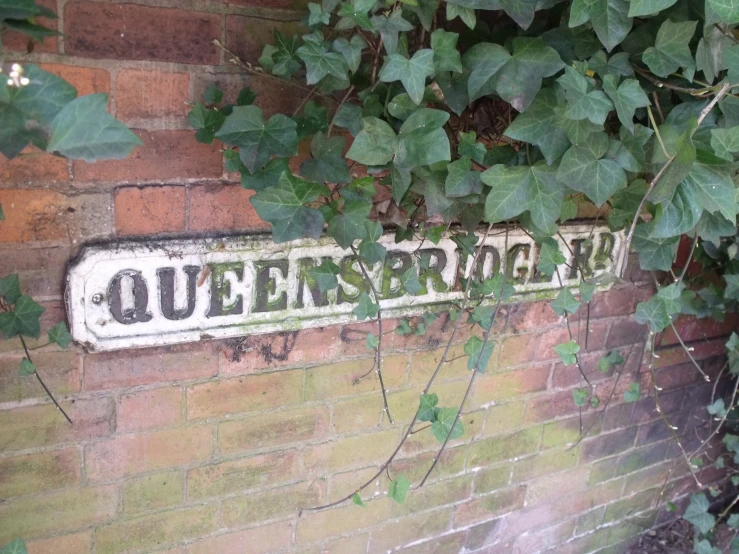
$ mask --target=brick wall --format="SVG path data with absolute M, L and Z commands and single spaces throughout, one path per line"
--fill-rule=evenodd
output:
M 0 543 L 19 535 L 29 540 L 31 553 L 133 552 L 204 553 L 354 553 L 398 551 L 416 554 L 471 552 L 619 552 L 629 538 L 670 515 L 654 509 L 660 488 L 679 454 L 649 397 L 624 405 L 622 391 L 635 379 L 649 392 L 651 379 L 640 363 L 646 331 L 631 318 L 636 303 L 650 292 L 633 272 L 634 282 L 595 296 L 585 365 L 603 400 L 615 389 L 609 408 L 577 412 L 571 396 L 580 379 L 575 369 L 559 363 L 551 347 L 565 339 L 564 324 L 544 302 L 505 306 L 495 332 L 496 348 L 489 372 L 478 379 L 464 421 L 467 434 L 451 443 L 428 484 L 400 506 L 383 497 L 387 476 L 365 492 L 366 509 L 348 504 L 323 512 L 298 514 L 299 509 L 347 495 L 389 455 L 417 406 L 418 396 L 435 365 L 450 329 L 442 316 L 423 337 L 388 335 L 383 346 L 390 407 L 399 424 L 389 425 L 381 416 L 381 400 L 376 379 L 354 380 L 372 366 L 360 331 L 372 328 L 366 324 L 166 348 L 99 354 L 45 347 L 33 353 L 37 367 L 75 422 L 70 427 L 49 402 L 32 377 L 19 377 L 20 344 L 0 340 Z M 18 271 L 24 289 L 44 304 L 46 328 L 63 319 L 63 277 L 67 261 L 85 242 L 122 236 L 265 230 L 233 175 L 225 173 L 218 145 L 198 145 L 186 124 L 187 103 L 196 100 L 209 81 L 219 83 L 231 97 L 246 83 L 260 94 L 256 103 L 269 113 L 292 110 L 302 99 L 274 79 L 239 76 L 210 42 L 215 37 L 252 63 L 273 28 L 295 31 L 301 15 L 291 1 L 189 2 L 187 11 L 169 0 L 128 3 L 81 0 L 45 0 L 65 35 L 25 52 L 25 42 L 9 34 L 4 43 L 19 61 L 33 61 L 71 81 L 81 93 L 110 92 L 110 111 L 134 128 L 145 144 L 126 160 L 90 164 L 37 155 L 0 162 L 0 200 L 8 220 L 0 227 L 0 275 Z M 704 407 L 710 392 L 671 333 L 659 338 L 658 377 L 663 408 L 689 445 L 706 421 Z M 721 325 L 684 319 L 677 324 L 707 374 L 716 374 L 725 336 L 736 321 Z M 408 440 L 390 471 L 417 481 L 431 464 L 437 444 L 431 435 L 420 433 Z M 442 405 L 458 405 L 468 378 L 464 358 L 446 365 L 435 387 Z M 616 348 L 627 358 L 623 376 L 600 373 L 594 367 L 600 355 Z M 671 473 L 664 498 L 684 498 L 693 483 L 682 468 Z M 700 476 L 705 484 L 715 477 L 707 468 Z M 591 431 L 580 443 L 580 426 Z M 462 336 L 451 357 L 461 354 Z

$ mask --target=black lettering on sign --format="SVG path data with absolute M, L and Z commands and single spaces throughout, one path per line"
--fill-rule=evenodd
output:
M 128 269 L 119 272 L 114 276 L 110 283 L 108 290 L 108 301 L 110 311 L 116 321 L 127 325 L 139 322 L 146 322 L 152 319 L 152 315 L 147 313 L 148 301 L 148 289 L 147 284 L 140 271 Z M 129 278 L 132 282 L 133 307 L 123 310 L 122 287 L 122 283 L 124 278 Z
M 300 258 L 298 262 L 297 276 L 298 280 L 298 287 L 296 308 L 305 308 L 304 290 L 307 284 L 314 307 L 324 307 L 329 305 L 327 292 L 321 292 L 320 289 L 314 279 L 309 276 L 308 271 L 321 264 L 316 264 L 314 259 L 310 258 Z M 332 261 L 331 257 L 323 257 L 322 261 Z
M 481 250 L 479 259 L 475 270 L 476 276 L 479 281 L 483 281 L 484 279 L 493 277 L 500 269 L 500 255 L 498 249 L 492 246 L 484 246 Z M 490 271 L 484 271 L 490 257 L 492 258 Z
M 528 266 L 524 266 L 516 268 L 517 276 L 513 274 L 515 265 L 519 255 L 523 256 L 524 260 L 528 260 L 530 253 L 530 244 L 516 244 L 511 247 L 508 252 L 506 258 L 506 277 L 516 281 L 519 283 L 524 283 L 529 270 Z
M 224 299 L 231 297 L 231 282 L 225 274 L 232 271 L 239 282 L 243 280 L 244 270 L 244 266 L 243 262 L 230 262 L 228 263 L 214 263 L 208 264 L 211 274 L 211 292 L 210 307 L 206 317 L 214 317 L 226 315 L 234 315 L 243 313 L 243 298 L 241 294 L 238 295 L 235 301 L 228 305 L 224 305 Z
M 278 311 L 287 309 L 287 293 L 283 290 L 276 299 L 269 300 L 271 296 L 275 295 L 276 291 L 277 282 L 271 270 L 280 270 L 283 280 L 287 278 L 289 266 L 288 259 L 280 260 L 255 262 L 256 274 L 255 303 L 254 312 L 265 312 Z
M 574 279 L 578 278 L 578 266 L 585 278 L 592 276 L 593 272 L 592 268 L 590 266 L 590 261 L 593 251 L 593 241 L 589 238 L 584 239 L 574 239 L 569 242 L 572 246 L 573 258 L 573 262 L 568 274 L 567 279 Z
M 173 320 L 182 320 L 191 316 L 194 311 L 196 299 L 196 282 L 197 276 L 200 270 L 200 266 L 194 266 L 188 265 L 183 268 L 186 275 L 186 307 L 177 311 L 174 306 L 175 284 L 175 268 L 162 268 L 157 270 L 157 274 L 159 279 L 160 301 L 160 306 L 162 314 L 166 319 Z
M 362 292 L 370 293 L 370 288 L 369 284 L 359 270 L 356 257 L 353 255 L 343 257 L 339 265 L 340 269 L 340 277 L 348 287 L 340 283 L 338 291 L 337 300 L 337 304 L 350 303 L 357 303 Z M 352 289 L 357 292 L 352 293 Z
M 530 281 L 532 283 L 537 283 L 548 282 L 552 280 L 552 276 L 547 275 L 542 273 L 538 270 L 538 266 L 540 259 L 540 253 L 541 249 L 539 245 L 535 243 L 534 249 L 535 253 L 534 257 L 535 261 L 534 266 L 534 273 Z
M 609 233 L 601 233 L 600 236 L 599 246 L 595 256 L 595 271 L 605 271 L 608 263 L 611 259 L 615 245 L 615 238 L 613 234 Z
M 419 278 L 422 288 L 418 295 L 428 294 L 427 287 L 428 280 L 431 280 L 432 287 L 435 292 L 446 292 L 448 287 L 443 278 L 442 273 L 446 266 L 447 262 L 447 257 L 446 252 L 442 249 L 423 249 L 420 254 L 421 259 L 425 268 L 420 271 Z
M 406 292 L 400 280 L 401 275 L 411 267 L 412 261 L 410 254 L 402 251 L 387 252 L 383 271 L 381 295 L 383 299 L 388 298 L 396 298 L 404 295 Z M 393 288 L 393 280 L 397 278 L 397 286 Z

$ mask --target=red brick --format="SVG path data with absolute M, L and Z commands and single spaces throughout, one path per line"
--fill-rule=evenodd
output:
M 674 322 L 675 328 L 681 339 L 686 343 L 713 338 L 714 337 L 728 335 L 739 327 L 739 317 L 734 313 L 727 313 L 723 322 L 709 317 L 701 319 L 698 319 L 693 316 L 688 316 L 682 315 Z M 679 344 L 679 340 L 672 328 L 668 327 L 660 338 L 659 345 Z
M 615 322 L 611 327 L 607 343 L 607 348 L 610 349 L 644 341 L 647 335 L 647 329 L 646 325 L 642 325 L 631 319 Z
M 484 374 L 477 378 L 473 392 L 473 401 L 471 405 L 475 407 L 535 392 L 546 390 L 551 368 L 550 364 L 540 364 L 525 369 L 496 373 Z
M 629 428 L 623 430 L 601 435 L 594 438 L 584 440 L 582 444 L 582 453 L 581 460 L 586 463 L 618 453 L 631 448 L 634 444 L 638 429 L 636 428 Z
M 32 183 L 45 184 L 64 182 L 69 179 L 68 164 L 67 160 L 61 157 L 44 154 L 39 155 L 41 151 L 33 146 L 28 146 L 21 154 L 12 160 L 8 160 L 4 157 L 0 158 L 0 181 L 7 184 L 28 184 Z
M 476 498 L 465 503 L 459 504 L 456 508 L 454 518 L 454 527 L 461 527 L 487 520 L 502 514 L 508 513 L 523 507 L 526 493 L 526 487 L 518 487 L 509 489 L 498 491 L 488 495 Z
M 499 362 L 498 366 L 502 368 L 523 363 L 532 361 L 535 357 L 537 343 L 538 345 L 539 335 L 515 335 L 504 339 L 499 347 L 500 349 Z
M 639 290 L 634 287 L 618 287 L 602 293 L 596 293 L 591 303 L 590 314 L 591 319 L 596 318 L 620 316 L 628 315 L 634 312 L 636 301 L 635 292 Z M 586 314 L 586 310 L 582 310 L 582 314 Z
M 157 186 L 153 187 L 126 187 L 117 189 L 114 196 L 116 225 L 117 232 L 122 235 L 135 234 L 149 234 L 181 231 L 185 230 L 186 208 L 186 189 L 181 186 Z
M 97 93 L 110 93 L 110 73 L 105 69 L 48 63 L 39 65 L 44 70 L 59 76 L 71 84 L 77 90 L 78 96 L 82 96 Z
M 87 447 L 85 453 L 86 475 L 90 481 L 101 481 L 119 478 L 127 475 L 203 461 L 210 457 L 213 449 L 213 428 L 208 426 L 199 426 L 142 434 L 120 436 Z
M 31 51 L 39 53 L 53 53 L 57 52 L 58 40 L 56 36 L 44 38 L 43 42 L 32 41 L 27 35 L 14 31 L 9 31 L 3 34 L 2 41 L 2 48 L 8 51 L 20 51 L 22 52 Z M 53 30 L 57 30 L 57 20 L 43 17 L 35 18 L 35 23 Z M 57 13 L 57 0 L 37 0 L 36 4 L 40 5 Z
M 552 393 L 529 400 L 525 414 L 525 421 L 530 422 L 542 422 L 551 420 L 562 416 L 571 415 L 579 412 L 579 408 L 575 406 L 572 391 L 564 391 L 556 393 Z M 583 408 L 584 413 L 588 408 Z
M 205 383 L 189 387 L 187 391 L 187 414 L 188 420 L 225 416 L 235 413 L 255 411 L 273 407 L 285 406 L 299 403 L 303 397 L 303 370 L 294 370 L 255 375 Z
M 561 323 L 562 319 L 553 310 L 549 301 L 541 302 L 522 303 L 511 306 L 511 311 L 508 320 L 508 325 L 513 333 L 517 333 Z
M 81 483 L 81 461 L 79 452 L 75 449 L 69 449 L 53 452 L 46 452 L 15 457 L 0 459 L 0 498 L 4 499 L 15 496 L 33 494 L 38 492 L 73 486 Z
M 655 373 L 656 379 L 656 384 L 663 389 L 670 389 L 680 387 L 703 379 L 698 370 L 693 363 L 690 362 L 679 365 L 661 369 Z
M 85 358 L 85 369 L 84 386 L 85 390 L 98 390 L 174 381 L 212 377 L 218 373 L 217 355 L 208 347 L 196 345 L 156 349 L 143 349 L 127 352 L 124 357 L 119 353 L 88 354 Z
M 623 403 L 625 404 L 614 405 L 610 405 L 607 407 L 603 421 L 603 430 L 608 431 L 628 426 L 632 421 L 632 416 L 634 409 L 634 403 Z
M 128 69 L 122 69 L 116 77 L 115 99 L 116 103 L 116 118 L 133 126 L 142 126 L 142 122 L 154 120 L 161 125 L 184 123 L 190 108 L 187 104 L 189 97 L 189 86 L 190 76 L 186 73 L 176 73 Z
M 46 539 L 36 540 L 27 543 L 27 548 L 28 554 L 47 554 L 51 552 L 55 554 L 78 554 L 82 552 L 89 552 L 92 547 L 92 533 L 88 531 Z
M 144 143 L 138 147 L 125 159 L 103 161 L 92 164 L 82 161 L 73 161 L 73 174 L 75 182 L 116 182 L 140 184 L 146 182 L 170 182 L 187 179 L 221 178 L 223 171 L 222 167 L 223 161 L 218 143 L 210 145 L 198 143 L 191 130 L 173 131 L 148 131 L 140 130 L 135 132 Z
M 236 15 L 227 15 L 226 20 L 226 35 L 227 47 L 244 61 L 255 64 L 261 55 L 264 45 L 274 43 L 273 33 L 275 29 L 287 37 L 304 34 L 305 28 L 297 21 L 280 21 Z M 276 0 L 280 2 L 290 0 Z
M 54 296 L 60 297 L 63 295 L 66 264 L 71 255 L 70 247 L 56 247 L 35 249 L 5 250 L 0 258 L 0 275 L 7 275 L 13 273 L 19 274 L 23 292 L 35 298 Z
M 255 191 L 247 190 L 238 185 L 216 185 L 196 186 L 192 187 L 190 191 L 189 230 L 195 231 L 228 230 L 247 230 L 251 231 L 260 230 L 268 231 L 270 226 L 258 216 L 249 199 Z
M 87 1 L 76 1 L 65 4 L 65 52 L 71 55 L 95 58 L 107 58 L 131 60 L 154 60 L 198 64 L 219 64 L 219 55 L 211 40 L 220 37 L 220 15 L 175 9 L 149 7 L 132 4 L 105 4 Z
M 114 427 L 114 404 L 111 398 L 100 398 L 89 400 L 77 400 L 73 402 L 62 402 L 61 405 L 73 421 L 71 426 L 59 411 L 51 404 L 28 407 L 23 407 L 0 411 L 0 451 L 20 450 L 66 442 L 83 441 L 112 434 Z
M 571 340 L 568 330 L 564 329 L 557 329 L 544 333 L 541 337 L 537 349 L 536 360 L 556 359 L 560 359 L 554 350 L 554 346 Z M 600 324 L 591 322 L 589 327 L 588 346 L 588 350 L 598 350 L 604 346 L 608 329 L 607 324 Z M 581 352 L 585 352 L 585 336 L 586 328 L 584 324 L 580 330 L 580 337 L 578 341 L 578 328 L 577 323 L 571 323 L 571 330 L 573 335 L 573 339 L 580 344 Z
M 62 395 L 79 392 L 81 385 L 81 361 L 78 353 L 71 351 L 51 351 L 47 352 L 37 352 L 33 354 L 32 358 L 46 385 L 57 395 Z M 20 375 L 19 370 L 21 360 L 24 356 L 20 352 L 16 355 L 0 357 L 0 402 L 17 401 L 32 398 L 45 398 L 46 394 L 35 375 L 24 376 Z
M 183 391 L 179 386 L 135 392 L 123 396 L 118 400 L 117 415 L 117 432 L 124 432 L 137 431 L 170 426 L 174 426 L 180 423 L 182 419 L 182 407 Z
M 692 363 L 688 354 L 681 344 L 672 346 L 659 347 L 655 349 L 654 366 L 657 369 L 688 363 Z M 709 357 L 725 355 L 726 348 L 725 346 L 726 340 L 722 338 L 717 340 L 702 341 L 686 344 L 687 347 L 693 349 L 690 353 L 695 360 L 702 360 Z
M 211 554 L 216 552 L 220 554 L 241 554 L 247 551 L 251 554 L 265 554 L 290 547 L 292 540 L 292 525 L 289 521 L 285 521 L 262 526 L 233 533 L 211 537 L 194 543 L 188 546 L 188 552 L 192 554 Z

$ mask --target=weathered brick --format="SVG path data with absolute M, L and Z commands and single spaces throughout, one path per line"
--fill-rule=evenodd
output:
M 520 460 L 515 463 L 512 482 L 519 482 L 573 467 L 577 464 L 580 454 L 580 447 L 556 449 L 551 449 L 540 452 L 536 455 Z
M 673 437 L 673 432 L 661 418 L 639 427 L 639 432 L 636 443 L 637 447 L 653 443 Z M 674 431 L 677 436 L 685 434 L 689 421 L 688 419 L 689 413 L 670 415 L 667 419 L 670 425 L 677 427 Z
M 735 313 L 727 313 L 723 322 L 713 318 L 708 318 L 698 319 L 694 316 L 680 315 L 674 323 L 677 335 L 670 326 L 665 330 L 658 343 L 660 346 L 680 343 L 677 334 L 685 343 L 703 341 L 710 338 L 728 335 L 738 327 L 739 323 L 739 319 Z
M 112 230 L 112 214 L 110 208 L 110 197 L 106 194 L 86 194 L 71 196 L 48 190 L 6 190 L 0 190 L 0 199 L 6 219 L 3 224 L 3 232 L 0 236 L 0 243 L 8 243 L 49 242 L 59 244 L 68 244 L 69 240 L 80 241 L 109 236 Z
M 233 527 L 247 524 L 251 525 L 257 522 L 297 513 L 302 509 L 320 505 L 325 502 L 326 492 L 325 482 L 316 480 L 272 489 L 259 493 L 252 492 L 247 495 L 225 499 L 222 507 L 224 523 L 229 527 Z
M 61 77 L 73 86 L 77 90 L 78 96 L 88 95 L 95 93 L 110 93 L 110 74 L 107 70 L 100 68 L 93 68 L 60 64 L 40 64 L 40 67 L 45 70 Z
M 84 390 L 100 390 L 149 384 L 212 377 L 218 373 L 218 363 L 217 356 L 209 346 L 192 345 L 158 349 L 141 349 L 128 352 L 124 357 L 117 353 L 88 354 L 84 361 Z
M 81 483 L 81 461 L 79 452 L 74 448 L 50 452 L 46 452 L 9 458 L 0 459 L 0 499 L 72 486 Z
M 145 127 L 149 125 L 160 127 L 184 126 L 189 108 L 188 103 L 190 74 L 130 69 L 123 69 L 117 74 L 115 95 L 116 103 L 116 118 L 133 127 Z
M 396 551 L 403 554 L 443 554 L 453 552 L 462 552 L 464 547 L 467 536 L 466 530 L 457 533 L 449 534 L 418 544 Z
M 191 130 L 160 131 L 137 130 L 136 134 L 142 141 L 144 145 L 136 147 L 128 157 L 122 160 L 112 160 L 102 161 L 91 164 L 81 160 L 73 162 L 73 174 L 75 182 L 102 183 L 111 182 L 133 184 L 141 184 L 149 182 L 171 182 L 186 179 L 197 179 L 220 178 L 223 173 L 223 159 L 217 143 L 211 145 L 198 143 Z
M 187 475 L 188 489 L 188 499 L 193 500 L 199 500 L 210 497 L 247 490 L 260 487 L 293 481 L 305 475 L 300 466 L 298 453 L 294 450 L 288 450 L 218 463 L 189 470 Z
M 639 290 L 634 287 L 614 287 L 608 291 L 600 293 L 596 293 L 591 303 L 590 314 L 591 319 L 606 317 L 624 316 L 629 315 L 634 311 L 636 298 L 635 293 Z
M 382 396 L 380 392 L 369 395 L 364 395 L 358 398 L 344 400 L 335 403 L 333 407 L 332 432 L 336 434 L 353 433 L 377 428 L 383 422 L 387 422 L 383 410 Z M 413 416 L 418 408 L 419 391 L 414 390 L 389 393 L 387 398 L 390 411 L 395 421 L 409 421 Z
M 647 326 L 638 323 L 632 319 L 625 319 L 627 320 L 618 321 L 612 324 L 608 337 L 606 347 L 609 349 L 644 341 L 646 337 Z
M 397 445 L 399 438 L 397 429 L 389 429 L 371 434 L 337 439 L 333 441 L 310 447 L 304 451 L 304 464 L 306 471 L 312 473 L 317 472 L 321 473 L 370 465 L 375 462 L 382 462 L 391 454 Z
M 604 523 L 618 520 L 647 510 L 656 508 L 656 503 L 659 499 L 660 487 L 656 487 L 645 491 L 641 491 L 627 498 L 618 501 L 607 506 L 604 515 Z
M 81 384 L 81 362 L 79 354 L 73 351 L 50 351 L 33 353 L 32 358 L 38 372 L 42 377 L 46 385 L 58 396 L 79 392 Z M 17 401 L 33 398 L 44 398 L 46 394 L 35 375 L 25 376 L 20 375 L 19 368 L 23 356 L 19 354 L 0 358 L 0 402 Z
M 446 530 L 449 526 L 453 509 L 447 508 L 418 514 L 400 519 L 383 525 L 372 531 L 369 546 L 369 553 L 383 553 L 426 537 L 436 535 Z
M 501 461 L 515 458 L 526 454 L 530 454 L 538 450 L 542 429 L 541 427 L 534 427 L 509 435 L 481 440 L 471 444 L 468 448 L 468 467 L 486 466 Z
M 581 419 L 578 417 L 568 419 L 545 424 L 542 439 L 542 449 L 546 449 L 558 446 L 561 446 L 578 441 L 581 437 Z M 593 436 L 600 433 L 602 420 L 599 414 L 588 414 L 583 416 L 582 421 L 582 432 L 589 436 Z
M 35 298 L 53 296 L 62 297 L 64 288 L 64 279 L 66 262 L 71 256 L 71 249 L 65 245 L 60 247 L 40 248 L 13 250 L 3 250 L 0 260 L 0 275 L 6 275 L 17 272 L 21 283 L 21 288 L 23 292 Z
M 510 463 L 503 464 L 479 469 L 475 474 L 475 493 L 477 494 L 496 491 L 506 487 L 510 482 L 512 470 L 514 465 Z
M 516 335 L 505 338 L 499 346 L 500 350 L 498 366 L 502 368 L 532 361 L 535 357 L 537 344 L 539 339 L 539 335 Z
M 328 409 L 323 407 L 316 407 L 284 411 L 269 414 L 252 416 L 247 419 L 226 421 L 219 423 L 218 430 L 218 441 L 220 453 L 230 454 L 300 441 L 320 438 L 327 434 L 329 417 Z
M 674 346 L 658 347 L 655 351 L 656 355 L 653 360 L 655 369 L 660 369 L 687 363 L 692 363 L 688 354 L 681 345 Z M 715 356 L 720 356 L 724 354 L 726 349 L 725 346 L 726 340 L 723 338 L 713 340 L 701 341 L 687 345 L 688 347 L 693 349 L 690 353 L 694 359 L 698 361 Z
M 131 60 L 154 60 L 198 64 L 219 64 L 218 54 L 212 40 L 220 37 L 220 16 L 201 12 L 164 8 L 149 7 L 132 4 L 101 4 L 89 1 L 76 1 L 67 3 L 64 11 L 65 31 L 65 52 L 71 55 L 94 58 L 107 58 Z
M 632 415 L 634 411 L 634 403 L 625 403 L 623 404 L 607 406 L 603 420 L 603 430 L 608 431 L 628 426 L 632 423 Z
M 0 545 L 16 537 L 28 539 L 60 532 L 67 529 L 81 528 L 110 521 L 116 515 L 118 499 L 117 487 L 113 485 L 60 491 L 39 496 L 21 498 L 0 504 L 0 521 L 4 522 L 0 528 Z
M 655 372 L 656 382 L 657 386 L 661 389 L 671 389 L 681 387 L 703 379 L 695 366 L 691 362 L 679 365 L 665 368 Z
M 427 352 L 416 352 L 412 354 L 410 365 L 410 384 L 426 384 L 432 375 L 436 370 L 446 347 Z M 463 346 L 458 345 L 450 348 L 444 363 L 437 375 L 437 379 L 451 379 L 470 376 L 467 367 L 468 359 L 463 350 Z M 492 362 L 488 367 L 488 372 L 493 370 Z
M 147 551 L 183 540 L 195 538 L 212 532 L 218 528 L 217 516 L 218 507 L 214 505 L 202 505 L 179 510 L 147 515 L 132 519 L 121 520 L 96 530 L 95 539 L 96 551 L 102 554 L 113 554 L 121 552 Z
M 250 553 L 259 554 L 265 554 L 284 549 L 291 544 L 293 531 L 291 522 L 279 522 L 233 533 L 211 537 L 194 543 L 188 546 L 188 553 L 195 554 L 210 554 L 216 552 L 220 554 L 242 554 L 246 547 Z
M 140 434 L 119 436 L 87 447 L 85 453 L 86 474 L 89 480 L 94 481 L 113 479 L 126 475 L 167 468 L 205 460 L 210 457 L 213 449 L 213 429 L 208 426 L 199 426 Z
M 588 480 L 591 469 L 589 466 L 578 466 L 562 472 L 535 478 L 527 484 L 526 503 L 527 507 L 547 503 L 553 498 L 565 491 L 569 494 L 583 490 L 588 487 Z
M 563 321 L 552 309 L 549 300 L 542 302 L 538 302 L 522 303 L 513 305 L 507 321 L 508 326 L 513 333 L 519 333 L 552 325 L 561 323 Z
M 544 422 L 560 417 L 577 414 L 581 410 L 574 403 L 572 391 L 562 391 L 530 399 L 527 404 L 524 421 L 529 423 Z M 587 408 L 583 408 L 583 414 Z
M 429 509 L 459 502 L 470 497 L 472 487 L 473 475 L 462 475 L 429 484 L 425 484 L 422 488 L 409 491 L 406 501 L 402 504 L 396 505 L 394 512 L 400 515 L 411 515 Z
M 475 551 L 485 546 L 488 546 L 496 543 L 501 535 L 501 529 L 505 526 L 506 518 L 503 517 L 474 526 L 469 529 L 466 541 L 466 549 L 470 551 Z M 497 545 L 495 552 L 506 552 L 504 548 L 500 548 L 501 545 Z
M 536 360 L 560 359 L 554 350 L 556 345 L 570 341 L 570 336 L 568 331 L 565 327 L 564 329 L 555 329 L 542 334 L 537 347 L 536 354 Z M 601 348 L 605 345 L 606 337 L 608 330 L 608 325 L 604 324 L 591 322 L 589 327 L 588 340 L 588 348 L 591 350 L 597 350 Z M 581 331 L 582 334 L 579 343 L 584 351 L 585 338 L 584 335 L 586 330 L 584 325 Z M 572 325 L 572 333 L 577 341 L 578 332 L 576 325 Z
M 356 506 L 349 504 L 317 512 L 304 513 L 298 520 L 296 538 L 297 543 L 301 544 L 313 542 L 375 525 L 387 519 L 391 512 L 393 501 L 388 498 L 380 498 L 365 502 L 367 508 L 361 511 L 361 517 L 357 517 Z
M 0 159 L 0 181 L 6 185 L 19 184 L 29 184 L 33 183 L 46 184 L 65 182 L 69 180 L 68 161 L 61 157 L 44 154 L 37 147 L 29 146 L 22 151 L 20 155 L 11 160 L 4 158 Z
M 551 367 L 548 363 L 543 365 L 536 365 L 524 369 L 495 373 L 487 373 L 479 377 L 476 381 L 473 393 L 472 406 L 477 407 L 493 402 L 498 402 L 526 394 L 546 390 Z
M 176 426 L 182 419 L 182 405 L 183 393 L 181 387 L 167 387 L 158 389 L 140 391 L 123 395 L 118 401 L 117 412 L 117 432 L 123 432 L 138 431 L 164 427 Z
M 56 408 L 51 404 L 28 407 L 22 407 L 0 411 L 0 451 L 10 451 L 69 442 L 83 441 L 112 434 L 114 427 L 114 402 L 107 397 L 89 400 L 78 400 L 74 402 L 61 402 L 62 406 L 74 423 L 70 425 Z
M 144 234 L 184 231 L 186 223 L 186 192 L 184 187 L 178 186 L 151 186 L 149 187 L 125 187 L 117 189 L 114 196 L 115 204 L 116 232 L 121 235 Z
M 298 403 L 302 400 L 303 386 L 303 372 L 299 370 L 285 371 L 234 378 L 226 380 L 209 382 L 189 387 L 187 391 L 187 420 L 226 416 L 231 414 L 249 412 L 275 407 L 287 406 Z
M 55 554 L 75 554 L 91 551 L 92 545 L 92 536 L 91 532 L 87 531 L 72 534 L 59 536 L 47 539 L 43 539 L 32 541 L 27 543 L 27 550 L 28 554 L 46 554 L 52 552 Z
M 270 226 L 257 215 L 249 199 L 253 195 L 254 191 L 244 189 L 239 185 L 215 185 L 195 186 L 190 189 L 189 229 L 195 231 L 254 230 L 268 230 Z
M 631 473 L 641 469 L 658 463 L 665 459 L 670 443 L 668 441 L 636 449 L 625 453 L 619 456 L 614 475 L 619 476 Z
M 352 552 L 366 552 L 369 536 L 367 533 L 341 538 L 327 543 L 320 549 L 320 554 L 344 554 Z
M 489 406 L 486 410 L 487 413 L 483 435 L 487 437 L 515 431 L 521 427 L 522 420 L 525 407 L 525 402 L 519 401 L 498 405 Z
M 433 482 L 462 472 L 464 469 L 466 454 L 466 446 L 457 446 L 455 447 L 447 447 L 441 455 L 437 464 L 430 476 L 428 482 Z M 412 482 L 420 481 L 426 474 L 437 454 L 436 450 L 422 453 L 409 458 L 396 458 L 391 465 L 392 469 L 399 474 L 403 474 Z
M 373 360 L 368 358 L 363 360 L 355 360 L 306 369 L 305 388 L 305 400 L 319 400 L 352 395 L 379 390 L 379 381 L 375 375 L 371 374 L 356 382 L 356 380 L 366 374 L 373 366 Z M 386 389 L 392 389 L 405 384 L 408 359 L 407 355 L 392 355 L 390 356 L 383 356 L 382 367 L 383 378 Z
M 130 515 L 148 511 L 177 506 L 183 503 L 184 493 L 184 475 L 180 472 L 163 472 L 148 475 L 126 481 L 122 486 L 124 512 Z
M 582 444 L 582 462 L 588 462 L 593 461 L 597 459 L 607 457 L 625 450 L 633 446 L 637 432 L 637 428 L 628 428 L 623 430 L 601 435 L 597 437 L 584 440 Z
M 485 496 L 478 497 L 456 507 L 454 517 L 454 527 L 462 527 L 483 521 L 518 509 L 523 506 L 526 492 L 526 487 L 522 486 L 501 490 Z
M 558 545 L 565 542 L 572 536 L 576 523 L 573 519 L 540 531 L 530 533 L 517 539 L 514 544 L 514 552 L 522 554 L 524 553 L 539 552 L 546 550 L 553 545 Z
M 30 37 L 20 32 L 8 30 L 3 36 L 3 49 L 9 51 L 19 51 L 24 52 L 31 51 L 41 53 L 53 53 L 57 52 L 58 44 L 58 40 L 56 36 L 49 37 L 45 38 L 42 42 L 32 41 Z M 34 22 L 48 29 L 57 30 L 57 20 L 44 17 L 37 17 Z M 56 0 L 37 0 L 37 4 L 57 13 L 57 4 Z
M 305 28 L 297 21 L 280 21 L 236 15 L 227 15 L 226 20 L 226 35 L 227 47 L 245 62 L 256 63 L 261 54 L 264 45 L 273 43 L 273 34 L 275 29 L 287 37 L 304 34 Z
M 605 509 L 603 506 L 591 510 L 576 518 L 576 527 L 574 532 L 575 536 L 584 534 L 584 533 L 592 531 L 602 523 L 603 516 Z

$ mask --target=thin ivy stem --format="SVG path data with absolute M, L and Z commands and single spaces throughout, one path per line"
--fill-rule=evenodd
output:
M 335 123 L 335 119 L 338 112 L 341 107 L 348 99 L 354 90 L 354 85 L 351 85 L 344 96 L 338 105 L 331 120 L 331 122 L 328 128 L 326 136 L 330 138 Z
M 653 127 L 655 134 L 665 157 L 669 159 L 671 156 L 668 151 L 661 136 L 659 129 L 654 117 L 650 106 L 647 106 L 647 111 L 649 119 Z
M 74 423 L 66 412 L 57 401 L 51 392 L 42 379 L 37 370 L 34 370 L 34 374 L 42 387 L 48 396 L 52 401 L 56 407 L 63 415 L 70 424 Z M 30 354 L 29 350 L 22 335 L 18 335 L 25 352 L 27 359 L 33 364 Z
M 697 247 L 699 237 L 697 232 L 696 232 L 686 263 L 678 278 L 677 283 L 681 282 L 684 278 L 687 272 L 689 266 L 692 260 L 695 250 Z
M 582 377 L 588 385 L 588 386 L 593 387 L 592 383 L 590 381 L 583 370 L 582 365 L 580 359 L 579 353 L 575 353 L 576 365 Z M 569 337 L 572 342 L 574 340 L 569 318 L 566 312 L 565 312 L 564 316 Z M 559 272 L 559 268 L 555 268 L 556 274 L 561 288 L 565 288 Z

